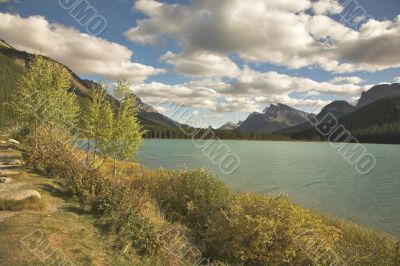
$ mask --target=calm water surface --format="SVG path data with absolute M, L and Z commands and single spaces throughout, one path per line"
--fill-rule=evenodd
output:
M 241 163 L 239 168 L 233 174 L 225 175 L 189 140 L 145 140 L 145 144 L 138 156 L 139 160 L 148 167 L 155 169 L 161 167 L 173 169 L 177 169 L 185 165 L 190 168 L 205 167 L 221 179 L 234 190 L 271 194 L 286 193 L 296 202 L 305 207 L 351 220 L 357 223 L 384 230 L 393 234 L 400 235 L 400 145 L 382 145 L 368 144 L 364 146 L 377 158 L 377 166 L 367 175 L 361 175 L 333 148 L 327 143 L 279 142 L 244 141 L 224 141 L 234 153 L 240 157 Z

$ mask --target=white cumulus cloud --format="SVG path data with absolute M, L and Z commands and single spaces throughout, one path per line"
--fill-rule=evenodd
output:
M 0 37 L 17 49 L 46 55 L 66 65 L 80 74 L 91 75 L 98 75 L 108 79 L 114 80 L 123 78 L 132 81 L 139 82 L 145 80 L 150 76 L 159 74 L 164 72 L 164 70 L 130 61 L 133 53 L 125 46 L 83 33 L 73 28 L 69 28 L 59 24 L 53 23 L 49 23 L 44 17 L 38 16 L 32 16 L 27 18 L 23 18 L 18 15 L 4 13 L 0 13 Z
M 242 0 L 212 0 L 192 1 L 187 4 L 172 4 L 151 0 L 137 0 L 134 5 L 135 9 L 147 16 L 137 21 L 135 26 L 125 32 L 125 37 L 134 42 L 153 45 L 162 43 L 166 39 L 173 39 L 183 51 L 169 60 L 180 73 L 203 75 L 209 77 L 214 67 L 203 63 L 218 59 L 220 63 L 225 63 L 230 70 L 234 69 L 228 55 L 235 54 L 245 61 L 273 63 L 291 68 L 298 68 L 316 65 L 327 71 L 341 73 L 360 71 L 377 71 L 400 66 L 400 50 L 396 48 L 400 40 L 400 26 L 399 17 L 392 21 L 388 20 L 378 21 L 373 19 L 362 21 L 358 31 L 333 19 L 329 15 L 341 12 L 343 8 L 338 1 L 328 0 L 311 1 L 307 0 L 252 0 L 251 4 Z M 220 71 L 219 64 L 215 75 L 230 76 L 233 71 Z M 216 57 L 212 59 L 204 57 Z M 183 69 L 183 65 L 189 66 Z

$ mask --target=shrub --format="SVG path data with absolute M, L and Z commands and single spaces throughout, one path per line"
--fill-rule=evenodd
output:
M 120 186 L 113 186 L 109 193 L 102 198 L 101 207 L 103 211 L 101 222 L 102 224 L 107 226 L 116 236 L 116 244 L 119 249 L 125 252 L 132 246 L 141 256 L 148 256 L 153 255 L 160 245 L 157 236 L 156 227 L 147 220 L 141 213 L 141 212 L 148 202 L 146 198 L 140 196 L 128 187 Z
M 328 217 L 322 217 L 327 224 L 339 228 L 342 232 L 342 237 L 335 244 L 334 248 L 339 256 L 348 265 L 400 265 L 400 244 L 399 240 L 382 232 L 374 231 L 340 219 Z
M 27 145 L 27 162 L 34 167 L 50 176 L 56 175 L 67 180 L 69 187 L 83 204 L 89 204 L 94 213 L 100 217 L 99 224 L 108 229 L 109 235 L 113 238 L 116 248 L 125 254 L 132 253 L 139 254 L 151 264 L 155 262 L 165 265 L 176 265 L 183 262 L 188 263 L 195 256 L 180 257 L 178 251 L 171 253 L 171 247 L 177 240 L 185 239 L 181 236 L 161 241 L 159 236 L 177 227 L 167 223 L 151 199 L 144 193 L 136 191 L 129 180 L 123 179 L 116 179 L 108 175 L 99 169 L 92 169 L 85 167 L 81 158 L 84 158 L 84 154 L 78 151 L 72 146 L 70 137 L 62 134 L 56 130 L 45 127 L 39 127 L 36 131 L 34 136 L 28 138 Z M 184 227 L 179 227 L 179 232 L 188 232 Z M 185 242 L 191 251 L 191 243 Z
M 162 169 L 159 171 L 147 174 L 134 178 L 133 182 L 135 187 L 148 192 L 154 198 L 171 221 L 181 222 L 193 229 L 198 238 L 203 238 L 202 234 L 206 228 L 208 220 L 216 213 L 228 206 L 232 198 L 233 194 L 224 184 L 202 169 L 190 171 L 185 168 L 178 171 L 174 171 Z
M 44 174 L 51 176 L 59 176 L 70 180 L 85 172 L 85 168 L 79 157 L 79 154 L 76 152 L 71 144 L 71 139 L 69 135 L 65 135 L 61 131 L 44 126 L 40 126 L 27 138 L 27 163 L 33 166 L 38 170 L 44 172 Z
M 295 214 L 297 210 L 295 206 L 284 196 L 270 197 L 263 195 L 239 194 L 235 199 L 227 212 L 222 212 L 210 221 L 207 236 L 209 252 L 210 256 L 235 264 L 258 265 L 289 265 L 306 263 L 311 260 L 310 254 L 305 254 L 302 245 L 307 246 L 312 242 L 306 243 L 302 232 L 306 231 L 307 228 L 314 231 L 313 239 L 309 240 L 320 242 L 320 248 L 328 248 L 326 242 L 321 233 L 312 226 L 308 226 L 306 220 L 313 220 L 307 213 L 300 219 Z M 331 233 L 333 228 L 326 227 L 324 231 L 328 236 Z M 297 228 L 302 228 L 303 231 L 298 231 Z M 315 219 L 314 224 L 320 222 Z
M 99 223 L 110 232 L 116 248 L 127 254 L 131 253 L 140 254 L 149 265 L 191 263 L 199 259 L 199 254 L 210 257 L 220 265 L 227 263 L 235 265 L 400 265 L 399 246 L 395 239 L 388 236 L 358 227 L 347 222 L 334 220 L 314 213 L 294 204 L 285 196 L 272 197 L 264 195 L 234 193 L 221 182 L 202 169 L 191 171 L 184 169 L 177 171 L 162 170 L 150 171 L 130 164 L 122 169 L 134 175 L 131 179 L 125 178 L 116 179 L 102 170 L 87 169 L 82 163 L 79 155 L 71 145 L 68 137 L 43 127 L 37 130 L 35 138 L 28 138 L 28 162 L 50 175 L 57 175 L 68 180 L 71 189 L 81 201 L 91 206 L 94 213 L 100 217 Z M 158 207 L 166 214 L 166 220 Z M 183 253 L 182 246 L 186 247 Z

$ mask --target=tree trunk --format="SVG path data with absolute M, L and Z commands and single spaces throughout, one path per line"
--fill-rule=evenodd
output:
M 86 159 L 86 165 L 88 162 L 89 158 L 89 154 L 90 144 L 89 140 L 87 140 L 87 144 Z
M 35 132 L 35 148 L 37 151 L 38 147 L 38 137 L 37 133 L 38 135 L 37 129 L 38 125 L 37 127 L 38 121 L 36 114 L 35 117 L 35 130 L 34 128 Z
M 97 145 L 95 141 L 94 148 L 94 164 L 96 161 L 96 157 Z
M 113 173 L 114 178 L 116 174 L 116 156 L 114 156 L 114 162 Z

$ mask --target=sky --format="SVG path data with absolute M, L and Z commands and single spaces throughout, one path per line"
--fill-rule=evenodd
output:
M 134 0 L 0 0 L 0 37 L 17 49 L 49 56 L 68 66 L 82 77 L 95 80 L 105 80 L 112 85 L 116 80 L 125 79 L 132 83 L 132 91 L 145 102 L 153 106 L 166 115 L 170 113 L 168 102 L 178 102 L 186 106 L 200 118 L 201 122 L 194 126 L 209 126 L 218 127 L 228 121 L 237 122 L 245 119 L 251 112 L 260 112 L 273 103 L 282 103 L 305 111 L 309 105 L 317 106 L 316 112 L 325 105 L 334 100 L 346 100 L 355 105 L 361 93 L 376 84 L 400 82 L 400 2 L 396 0 L 317 0 L 186 0 L 174 1 Z

